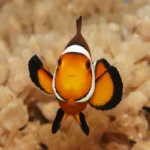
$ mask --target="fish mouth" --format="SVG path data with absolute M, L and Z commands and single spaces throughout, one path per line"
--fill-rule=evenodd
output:
M 68 77 L 76 77 L 76 75 L 68 75 Z

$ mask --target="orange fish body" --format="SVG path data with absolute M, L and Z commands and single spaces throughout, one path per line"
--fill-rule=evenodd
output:
M 82 111 L 86 106 L 88 104 L 87 102 L 81 103 L 76 103 L 76 99 L 77 100 L 83 97 L 83 95 L 86 95 L 90 89 L 92 82 L 92 76 L 88 68 L 86 68 L 85 63 L 87 63 L 88 59 L 86 57 L 79 54 L 65 54 L 59 59 L 62 59 L 62 64 L 59 65 L 58 68 L 55 78 L 55 86 L 57 90 L 57 92 L 67 101 L 60 101 L 59 104 L 62 109 L 67 113 L 71 115 L 75 114 Z M 65 72 L 64 70 L 65 67 Z M 77 66 L 78 64 L 78 68 Z
M 89 103 L 93 107 L 99 110 L 108 110 L 114 108 L 121 100 L 123 93 L 123 84 L 120 75 L 118 71 L 115 67 L 110 65 L 105 59 L 101 59 L 97 61 L 93 62 L 92 61 L 90 50 L 88 46 L 81 33 L 82 17 L 80 17 L 76 22 L 77 30 L 76 34 L 67 45 L 64 50 L 62 54 L 59 58 L 58 63 L 55 70 L 54 75 L 51 74 L 36 55 L 31 58 L 29 62 L 29 70 L 31 79 L 35 84 L 38 87 L 43 91 L 48 94 L 54 94 L 58 100 L 60 108 L 57 112 L 57 114 L 52 127 L 52 133 L 56 133 L 59 129 L 63 121 L 70 115 L 74 117 L 81 127 L 81 128 L 86 135 L 90 134 L 89 133 L 89 128 L 85 120 L 84 114 L 82 112 L 86 107 Z

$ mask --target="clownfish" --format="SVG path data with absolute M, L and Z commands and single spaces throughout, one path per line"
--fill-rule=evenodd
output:
M 90 50 L 88 45 L 83 37 L 81 33 L 82 17 L 80 16 L 76 22 L 76 26 L 77 30 L 76 34 L 69 42 L 60 56 L 54 73 L 53 75 L 49 72 L 47 68 L 38 57 L 37 55 L 34 55 L 29 61 L 28 65 L 29 69 L 30 77 L 33 83 L 44 92 L 48 94 L 54 94 L 58 101 L 60 107 L 58 110 L 52 126 L 52 134 L 56 133 L 60 128 L 65 119 L 69 116 L 73 116 L 80 126 L 83 132 L 87 135 L 89 134 L 89 128 L 86 122 L 84 114 L 82 112 L 86 107 L 89 103 L 93 107 L 98 110 L 108 110 L 112 109 L 117 106 L 120 102 L 122 98 L 123 94 L 123 83 L 120 75 L 118 70 L 113 66 L 108 63 L 108 61 L 103 58 L 93 62 L 92 59 Z

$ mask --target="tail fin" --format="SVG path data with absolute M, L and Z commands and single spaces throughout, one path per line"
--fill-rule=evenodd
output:
M 81 16 L 76 20 L 76 25 L 78 35 L 80 32 L 81 34 L 82 22 L 82 16 Z
M 69 42 L 66 46 L 64 50 L 68 47 L 74 45 L 78 45 L 84 47 L 89 53 L 91 56 L 89 47 L 87 43 L 83 37 L 81 33 L 82 23 L 82 16 L 80 16 L 76 21 L 76 30 L 77 30 L 75 35 Z

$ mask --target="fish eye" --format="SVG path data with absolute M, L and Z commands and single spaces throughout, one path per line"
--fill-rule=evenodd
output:
M 90 61 L 87 61 L 86 64 L 86 68 L 89 69 L 90 69 L 91 65 Z
M 58 61 L 58 66 L 60 66 L 62 62 L 62 59 L 60 57 Z

